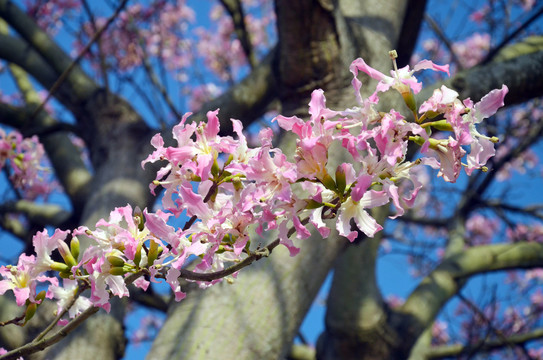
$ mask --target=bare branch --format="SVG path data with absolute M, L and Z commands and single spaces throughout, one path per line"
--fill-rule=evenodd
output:
M 90 307 L 59 330 L 54 334 L 49 337 L 42 339 L 38 341 L 29 343 L 17 349 L 0 356 L 0 360 L 7 360 L 16 359 L 22 356 L 25 356 L 42 350 L 58 342 L 64 338 L 88 318 L 98 311 L 99 307 Z
M 177 118 L 180 119 L 182 116 L 178 111 L 173 102 L 168 94 L 166 89 L 160 81 L 157 76 L 150 63 L 147 52 L 144 45 L 140 47 L 143 53 L 142 59 L 142 63 L 144 67 L 146 73 L 153 86 L 157 89 L 168 106 L 173 115 Z
M 483 340 L 467 345 L 459 344 L 455 345 L 437 346 L 430 348 L 426 354 L 426 359 L 435 359 L 457 357 L 461 355 L 472 353 L 475 348 L 479 354 L 508 347 L 512 344 L 517 345 L 523 345 L 529 342 L 543 338 L 543 327 L 524 334 L 517 334 L 508 336 L 505 340 L 503 339 Z
M 45 32 L 38 27 L 36 23 L 10 0 L 0 0 L 0 16 L 14 29 L 19 33 L 30 47 L 39 53 L 45 61 L 56 73 L 55 79 L 69 68 L 73 67 L 66 80 L 76 93 L 74 95 L 79 99 L 86 99 L 92 95 L 96 89 L 96 85 L 83 71 L 79 66 L 72 65 L 73 61 Z M 13 52 L 13 49 L 8 50 Z
M 128 0 L 123 0 L 112 15 L 108 19 L 104 25 L 96 32 L 84 48 L 80 51 L 78 55 L 60 75 L 57 80 L 49 90 L 46 98 L 42 102 L 39 107 L 35 110 L 31 117 L 32 119 L 40 112 L 57 90 L 61 86 L 63 82 L 67 80 L 71 73 L 76 67 L 78 63 L 82 58 L 90 49 L 90 48 L 100 37 L 109 26 L 118 16 L 120 12 L 125 6 Z
M 398 53 L 398 66 L 402 67 L 408 64 L 413 53 L 419 34 L 425 10 L 427 4 L 427 0 L 410 0 L 407 5 L 400 32 L 400 37 L 395 48 Z
M 531 16 L 523 23 L 519 25 L 517 29 L 510 34 L 504 39 L 495 47 L 491 49 L 485 58 L 482 62 L 482 64 L 486 64 L 492 61 L 497 54 L 503 49 L 514 39 L 531 24 L 540 17 L 543 13 L 543 6 Z
M 428 14 L 425 14 L 424 18 L 432 30 L 449 51 L 452 59 L 457 66 L 459 70 L 463 70 L 464 68 L 461 61 L 458 58 L 454 50 L 451 42 L 444 33 L 441 26 Z
M 269 106 L 277 97 L 277 78 L 275 68 L 276 49 L 274 48 L 256 68 L 244 79 L 239 83 L 233 86 L 225 93 L 217 98 L 206 103 L 199 112 L 191 116 L 190 121 L 200 121 L 204 119 L 207 112 L 220 108 L 221 128 L 222 133 L 232 133 L 232 124 L 230 118 L 240 119 L 245 127 L 264 114 Z
M 237 0 L 220 0 L 221 3 L 226 9 L 230 15 L 234 25 L 234 30 L 241 44 L 250 66 L 252 68 L 256 67 L 257 61 L 256 56 L 253 49 L 248 32 L 245 25 L 244 13 L 241 1 Z
M 411 321 L 410 329 L 416 333 L 415 338 L 427 327 L 431 325 L 438 313 L 447 301 L 459 291 L 465 279 L 477 274 L 514 269 L 527 269 L 543 266 L 543 244 L 531 242 L 519 242 L 512 244 L 501 244 L 487 245 L 470 248 L 446 258 L 436 269 L 426 276 L 408 298 L 405 303 L 400 309 L 401 314 Z
M 459 92 L 461 98 L 465 98 L 469 97 L 474 101 L 478 101 L 492 89 L 502 88 L 502 84 L 506 84 L 509 88 L 509 92 L 505 98 L 506 105 L 512 105 L 521 103 L 537 97 L 543 96 L 543 48 L 539 51 L 519 56 L 503 61 L 491 63 L 474 67 L 464 71 L 460 72 L 448 80 L 436 83 L 422 90 L 416 97 L 419 103 L 430 97 L 434 89 L 444 85 Z
M 71 215 L 72 214 L 56 204 L 42 204 L 36 203 L 26 200 L 19 200 L 17 201 L 0 204 L 0 213 L 20 213 L 25 215 L 32 223 L 43 226 L 51 226 L 58 227 L 64 224 L 68 220 Z
M 17 64 L 37 80 L 43 87 L 48 88 L 52 87 L 58 76 L 53 68 L 43 59 L 38 52 L 33 49 L 22 39 L 11 36 L 0 34 L 0 58 L 12 63 Z M 73 84 L 64 83 L 57 92 L 57 99 L 65 106 L 72 110 L 78 106 L 79 97 L 81 88 L 77 90 L 72 86 Z

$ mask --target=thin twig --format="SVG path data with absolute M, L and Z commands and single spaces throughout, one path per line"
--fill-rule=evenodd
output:
M 45 99 L 41 103 L 34 111 L 30 117 L 30 121 L 32 121 L 44 107 L 50 99 L 54 93 L 58 90 L 61 85 L 66 79 L 71 71 L 74 69 L 77 64 L 82 58 L 89 50 L 92 45 L 96 42 L 103 33 L 116 18 L 125 6 L 129 0 L 123 0 L 112 16 L 110 16 L 104 26 L 99 29 L 93 36 L 87 45 L 82 49 L 78 55 L 72 62 L 64 71 L 53 85 L 49 91 Z
M 424 17 L 426 21 L 438 38 L 440 39 L 450 52 L 452 60 L 457 64 L 458 70 L 462 70 L 463 66 L 459 59 L 454 52 L 452 44 L 442 31 L 441 28 L 433 18 L 427 13 L 425 12 Z
M 543 14 L 543 6 L 535 13 L 525 22 L 518 27 L 518 28 L 505 38 L 502 42 L 492 49 L 489 52 L 481 63 L 482 64 L 486 64 L 490 62 L 497 54 L 500 50 L 504 48 L 509 42 L 515 38 L 525 29 L 538 18 Z

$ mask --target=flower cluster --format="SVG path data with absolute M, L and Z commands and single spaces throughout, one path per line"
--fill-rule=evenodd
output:
M 25 0 L 24 2 L 27 8 L 28 15 L 35 19 L 38 25 L 50 34 L 55 35 L 63 27 L 63 19 L 65 20 L 67 15 L 77 12 L 81 6 L 81 2 L 74 0 L 53 0 L 45 2 Z
M 109 219 L 99 221 L 94 229 L 81 227 L 70 232 L 57 230 L 50 237 L 45 230 L 34 237 L 35 256 L 21 255 L 18 266 L 1 267 L 0 294 L 13 289 L 19 305 L 32 309 L 45 297 L 58 299 L 59 311 L 67 311 L 72 318 L 91 305 L 110 309 L 109 296 L 128 296 L 127 282 L 146 290 L 150 282 L 164 279 L 171 287 L 178 302 L 185 296 L 179 285 L 187 260 L 196 258 L 195 274 L 219 275 L 201 280 L 200 285 L 207 286 L 237 271 L 220 272 L 272 248 L 263 249 L 251 243 L 250 234 L 276 231 L 279 243 L 287 247 L 292 257 L 299 252 L 291 236 L 295 233 L 298 240 L 310 237 L 310 224 L 325 238 L 334 226 L 342 236 L 354 241 L 358 234 L 351 226 L 351 219 L 366 236 L 372 237 L 382 228 L 367 210 L 391 203 L 397 212 L 391 217 L 401 216 L 407 208 L 412 207 L 424 181 L 418 168 L 426 165 L 436 168 L 445 181 L 455 182 L 463 166 L 468 174 L 481 168 L 494 153 L 493 143 L 497 140 L 480 134 L 475 126 L 502 106 L 507 87 L 493 91 L 476 104 L 469 100 L 460 101 L 456 92 L 443 86 L 417 108 L 413 97 L 423 86 L 414 76 L 415 72 L 425 69 L 448 72 L 448 68 L 425 60 L 411 68 L 393 69 L 389 77 L 370 67 L 360 58 L 352 63 L 353 83 L 359 106 L 342 110 L 328 109 L 323 90 L 313 91 L 309 105 L 309 120 L 278 115 L 275 119 L 281 128 L 297 135 L 296 151 L 292 158 L 272 146 L 272 129 L 262 129 L 258 136 L 260 146 L 250 148 L 239 120 L 232 120 L 235 136 L 220 136 L 218 110 L 207 113 L 207 121 L 199 124 L 189 122 L 187 113 L 173 129 L 174 146 L 167 146 L 159 133 L 150 141 L 155 149 L 141 164 L 159 162 L 165 163 L 150 186 L 153 195 L 159 186 L 165 191 L 161 202 L 165 211 L 150 212 L 126 206 L 112 211 Z M 379 93 L 390 89 L 400 92 L 411 112 L 408 117 L 393 109 L 387 112 L 378 112 Z M 357 77 L 359 70 L 379 80 L 374 94 L 365 100 L 360 95 L 361 83 Z M 347 162 L 334 165 L 329 156 L 334 143 L 344 148 Z M 421 146 L 421 157 L 413 162 L 405 158 L 410 142 Z M 181 230 L 172 226 L 171 220 L 184 212 L 190 219 Z M 44 277 L 49 270 L 58 271 L 65 284 L 61 288 L 56 278 Z M 93 243 L 80 254 L 78 240 L 86 236 Z M 91 288 L 89 299 L 79 294 L 84 288 Z M 57 250 L 63 261 L 54 261 L 50 255 Z M 38 284 L 44 285 L 45 290 L 37 294 Z M 439 129 L 438 138 L 432 133 Z
M 24 198 L 32 200 L 39 196 L 46 196 L 53 190 L 56 185 L 52 185 L 44 170 L 49 168 L 43 164 L 46 161 L 44 148 L 36 136 L 29 138 L 25 138 L 17 131 L 6 132 L 4 129 L 0 128 L 0 168 L 7 167 L 10 180 L 14 188 L 20 190 Z

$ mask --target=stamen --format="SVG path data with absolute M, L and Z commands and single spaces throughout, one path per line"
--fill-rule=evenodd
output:
M 398 69 L 397 65 L 396 60 L 398 56 L 396 50 L 393 50 L 389 51 L 389 56 L 391 59 L 393 63 L 393 67 L 395 72 L 396 72 L 397 77 L 399 77 L 398 73 Z

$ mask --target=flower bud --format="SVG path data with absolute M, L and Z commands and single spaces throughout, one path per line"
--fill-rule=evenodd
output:
M 24 158 L 23 154 L 19 154 L 13 158 L 12 157 L 12 161 L 17 167 L 22 168 L 23 168 L 23 158 Z
M 121 276 L 125 275 L 128 271 L 123 267 L 111 267 L 109 271 L 110 274 L 113 275 L 117 276 Z
M 148 266 L 152 266 L 154 262 L 157 258 L 159 254 L 159 247 L 157 243 L 153 240 L 150 240 L 150 245 L 148 255 Z
M 225 163 L 224 162 L 224 167 L 225 167 L 231 163 L 234 159 L 234 155 L 233 154 L 229 154 L 229 155 Z
M 71 241 L 70 244 L 70 250 L 72 254 L 73 257 L 77 260 L 79 256 L 80 252 L 80 243 L 77 237 L 75 236 L 73 236 Z
M 414 95 L 407 86 L 407 90 L 406 92 L 403 88 L 401 92 L 400 92 L 404 101 L 409 109 L 413 112 L 416 113 L 417 109 L 416 103 Z
M 134 210 L 134 216 L 133 216 L 135 224 L 137 225 L 139 231 L 143 231 L 145 227 L 145 222 L 143 214 L 140 208 L 138 207 L 137 206 Z
M 46 292 L 47 291 L 43 290 L 41 291 L 35 296 L 35 300 L 40 303 L 45 299 L 46 295 Z
M 71 279 L 72 277 L 72 273 L 68 270 L 69 271 L 59 272 L 59 276 L 64 279 Z
M 134 257 L 134 262 L 137 267 L 141 266 L 140 265 L 141 259 L 142 243 L 141 242 L 137 245 Z
M 320 179 L 322 184 L 328 189 L 335 192 L 337 189 L 336 183 L 328 173 L 326 173 L 323 178 L 324 179 Z
M 305 201 L 307 202 L 305 209 L 315 209 L 319 208 L 323 206 L 323 204 L 316 201 L 312 199 L 309 199 Z
M 77 261 L 74 258 L 67 244 L 63 241 L 59 239 L 57 242 L 58 246 L 58 250 L 61 256 L 64 260 L 66 264 L 70 267 L 77 265 Z
M 432 127 L 438 130 L 443 131 L 453 131 L 453 129 L 452 125 L 448 123 L 445 119 L 436 121 L 430 123 Z
M 241 177 L 235 176 L 232 179 L 232 183 L 237 191 L 241 191 L 243 188 L 243 184 L 240 178 Z
M 344 194 L 346 186 L 346 176 L 344 168 L 341 165 L 337 167 L 335 175 L 338 193 L 340 195 Z
M 25 324 L 33 317 L 36 312 L 37 308 L 37 304 L 35 303 L 30 303 L 27 307 L 27 308 L 25 312 L 24 324 Z
M 108 256 L 107 259 L 111 266 L 116 267 L 120 267 L 124 266 L 125 262 L 123 259 L 117 256 L 110 255 L 112 256 Z
M 218 164 L 217 159 L 215 158 L 212 165 L 211 169 L 211 173 L 215 176 L 218 176 L 220 172 L 220 168 Z
M 70 270 L 70 266 L 66 265 L 68 264 L 57 262 L 53 262 L 50 266 L 51 269 L 60 273 L 64 272 L 68 272 L 68 274 Z

